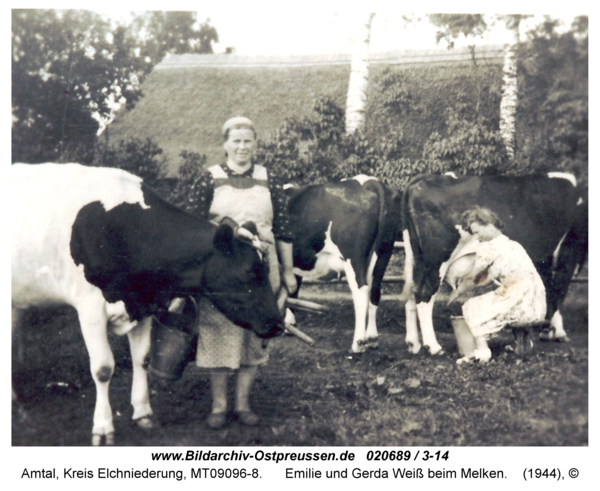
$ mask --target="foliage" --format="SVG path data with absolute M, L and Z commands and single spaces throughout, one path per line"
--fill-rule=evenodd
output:
M 373 175 L 398 188 L 416 173 L 453 171 L 457 174 L 522 174 L 553 170 L 573 171 L 583 188 L 587 188 L 588 130 L 588 72 L 587 17 L 576 19 L 570 31 L 561 35 L 555 33 L 557 22 L 547 19 L 520 47 L 519 109 L 517 115 L 517 154 L 514 163 L 508 159 L 499 131 L 501 88 L 501 67 L 482 64 L 447 68 L 373 68 L 368 97 L 366 125 L 352 136 L 343 135 L 343 110 L 330 99 L 321 99 L 315 106 L 313 115 L 301 121 L 290 119 L 261 146 L 261 158 L 277 168 L 288 180 L 303 184 L 350 177 L 359 173 Z
M 443 136 L 436 132 L 431 135 L 424 149 L 424 158 L 439 162 L 441 172 L 453 172 L 457 175 L 478 175 L 504 173 L 510 173 L 506 166 L 508 161 L 505 152 L 504 144 L 499 131 L 491 128 L 482 120 L 470 121 L 457 117 L 453 112 L 448 111 L 447 121 L 448 125 L 447 136 Z
M 195 152 L 190 152 L 183 150 L 179 156 L 184 160 L 179 168 L 178 175 L 175 186 L 170 194 L 169 199 L 173 204 L 189 212 L 194 212 L 194 204 L 197 203 L 197 190 L 194 185 L 202 173 L 207 161 L 206 156 Z
M 387 68 L 372 77 L 372 88 L 369 94 L 368 119 L 364 130 L 371 139 L 378 138 L 384 135 L 395 136 L 401 155 L 412 160 L 427 159 L 424 147 L 433 135 L 448 135 L 452 118 L 470 121 L 483 121 L 490 127 L 498 126 L 499 104 L 501 93 L 501 67 L 481 65 L 482 66 L 466 66 L 426 68 Z
M 218 41 L 218 34 L 215 27 L 211 25 L 209 19 L 200 25 L 199 29 L 195 29 L 196 16 L 194 12 L 186 11 L 153 11 L 141 14 L 135 18 L 131 28 L 136 34 L 136 38 L 142 40 L 141 56 L 150 58 L 153 65 L 161 61 L 167 53 L 174 54 L 196 53 L 203 54 L 213 53 L 213 43 Z
M 563 34 L 556 33 L 560 21 L 548 17 L 527 34 L 527 39 L 519 46 L 517 125 L 517 154 L 512 168 L 498 167 L 497 171 L 504 173 L 525 173 L 555 170 L 574 172 L 582 188 L 587 189 L 588 162 L 588 20 L 585 15 L 575 19 L 569 31 Z M 433 133 L 424 154 L 425 158 L 438 158 L 442 154 L 454 161 L 453 165 L 460 161 L 465 162 L 465 153 L 472 154 L 468 159 L 473 162 L 467 172 L 482 170 L 481 166 L 476 163 L 480 156 L 484 158 L 494 158 L 494 162 L 487 161 L 485 167 L 492 172 L 495 165 L 501 164 L 504 158 L 494 153 L 496 135 L 494 122 L 484 115 L 483 122 L 481 116 L 452 124 L 452 135 L 440 140 L 439 134 Z M 526 16 L 494 16 L 486 19 L 482 16 L 434 14 L 429 16 L 429 20 L 441 29 L 437 40 L 444 39 L 448 42 L 460 34 L 473 37 L 480 36 L 488 26 L 499 20 L 509 24 Z M 457 117 L 448 113 L 449 123 Z M 479 149 L 465 147 L 472 144 L 479 145 Z
M 437 27 L 436 40 L 438 44 L 443 40 L 447 44 L 448 50 L 454 47 L 454 41 L 461 35 L 468 39 L 472 39 L 475 44 L 476 38 L 482 38 L 488 29 L 492 28 L 499 22 L 504 23 L 507 28 L 518 24 L 522 20 L 532 15 L 514 14 L 498 14 L 494 15 L 472 14 L 428 14 L 427 17 L 431 24 Z
M 212 52 L 212 43 L 218 39 L 216 31 L 207 20 L 197 32 L 192 27 L 196 15 L 191 12 L 156 12 L 139 16 L 130 26 L 119 25 L 115 26 L 99 14 L 84 10 L 12 10 L 12 160 L 33 163 L 48 161 L 65 161 L 69 155 L 91 153 L 101 122 L 110 121 L 115 104 L 126 102 L 130 108 L 141 95 L 140 84 L 153 67 L 167 52 Z
M 480 174 L 503 170 L 503 147 L 497 130 L 500 93 L 500 68 L 483 67 L 458 67 L 454 69 L 407 69 L 387 68 L 372 75 L 367 110 L 367 125 L 351 135 L 344 134 L 344 111 L 330 99 L 319 99 L 315 105 L 313 116 L 300 120 L 288 119 L 283 126 L 259 147 L 259 159 L 275 167 L 286 180 L 300 184 L 315 183 L 352 177 L 358 174 L 372 175 L 397 188 L 401 188 L 413 175 L 420 173 L 438 173 L 452 170 L 459 174 L 469 173 Z
M 430 22 L 439 29 L 436 33 L 436 42 L 438 43 L 443 40 L 446 42 L 449 48 L 453 47 L 454 43 L 451 39 L 456 39 L 461 35 L 474 37 L 483 35 L 488 26 L 485 20 L 485 16 L 481 14 L 429 14 L 427 16 Z
M 588 42 L 587 17 L 575 19 L 571 30 L 563 34 L 556 34 L 556 24 L 550 20 L 528 34 L 528 41 L 521 46 L 519 54 L 520 63 L 519 68 L 520 103 L 518 109 L 518 126 L 520 158 L 534 168 L 542 171 L 557 170 L 573 172 L 583 188 L 587 188 L 588 174 Z
M 167 190 L 165 179 L 166 175 L 165 168 L 165 158 L 161 157 L 162 151 L 159 146 L 149 139 L 144 140 L 136 139 L 130 139 L 128 140 L 123 140 L 113 145 L 107 143 L 101 142 L 96 145 L 94 149 L 94 156 L 90 164 L 94 166 L 119 168 L 142 178 L 144 182 L 154 189 L 160 194 L 164 195 Z
M 108 23 L 97 14 L 86 11 L 68 11 L 12 10 L 12 107 L 13 125 L 12 129 L 13 161 L 37 162 L 50 161 L 60 161 L 64 150 L 75 145 L 91 147 L 100 123 L 92 116 L 96 112 L 105 117 L 110 111 L 107 98 L 115 91 L 114 80 L 123 80 L 118 68 L 109 55 L 113 50 L 106 38 L 109 28 Z M 126 82 L 122 89 L 126 91 Z
M 316 116 L 302 119 L 290 118 L 286 120 L 280 129 L 276 131 L 268 141 L 259 141 L 257 156 L 257 160 L 275 169 L 278 175 L 287 181 L 299 184 L 314 183 L 321 183 L 334 179 L 335 174 L 339 173 L 340 153 L 340 146 L 346 137 L 344 133 L 344 112 L 334 101 L 328 98 L 322 98 L 315 103 L 314 110 Z
M 259 142 L 258 160 L 275 169 L 277 173 L 287 181 L 298 185 L 313 184 L 350 178 L 360 174 L 375 176 L 387 183 L 399 188 L 415 173 L 431 171 L 436 167 L 430 163 L 420 160 L 416 162 L 403 157 L 401 140 L 398 134 L 391 132 L 380 137 L 369 135 L 360 129 L 349 135 L 345 133 L 344 112 L 335 102 L 328 98 L 321 98 L 315 103 L 313 116 L 302 120 L 288 119 L 281 128 L 272 135 L 270 140 Z

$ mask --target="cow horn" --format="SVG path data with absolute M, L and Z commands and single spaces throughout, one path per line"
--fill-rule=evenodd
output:
M 258 250 L 263 252 L 266 250 L 266 246 L 262 244 L 258 236 L 254 234 L 245 228 L 243 227 L 238 227 L 235 233 L 236 237 L 244 241 L 249 242 L 252 246 Z

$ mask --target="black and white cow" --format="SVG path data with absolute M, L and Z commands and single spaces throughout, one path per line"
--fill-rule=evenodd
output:
M 406 254 L 405 273 L 406 322 L 407 328 L 406 339 L 410 352 L 417 353 L 421 347 L 417 325 L 417 316 L 420 323 L 423 344 L 434 355 L 442 350 L 435 336 L 432 319 L 433 305 L 440 283 L 440 275 L 458 245 L 461 234 L 460 219 L 463 212 L 477 204 L 495 211 L 505 224 L 504 233 L 524 247 L 536 266 L 545 284 L 548 298 L 548 318 L 552 318 L 553 336 L 557 339 L 567 339 L 558 308 L 565 297 L 574 272 L 583 264 L 587 253 L 587 207 L 580 198 L 572 175 L 553 173 L 548 175 L 522 176 L 454 177 L 437 175 L 417 176 L 409 182 L 404 191 L 402 202 L 402 228 Z
M 294 253 L 295 273 L 302 278 L 326 280 L 345 275 L 352 294 L 355 313 L 355 330 L 351 348 L 352 352 L 364 352 L 366 347 L 377 347 L 376 314 L 380 299 L 382 278 L 391 256 L 400 221 L 400 195 L 375 179 L 362 176 L 343 181 L 288 189 L 290 218 L 295 232 Z
M 12 168 L 13 209 L 12 282 L 13 332 L 23 310 L 33 306 L 71 305 L 76 309 L 90 359 L 91 372 L 97 391 L 91 443 L 99 445 L 104 435 L 108 444 L 113 440 L 113 418 L 107 390 L 115 365 L 107 337 L 107 324 L 116 326 L 118 334 L 128 334 L 133 365 L 132 403 L 134 410 L 133 417 L 142 426 L 152 426 L 145 359 L 149 351 L 151 315 L 165 309 L 173 298 L 191 295 L 205 295 L 231 320 L 265 338 L 280 334 L 283 329 L 283 322 L 257 250 L 237 236 L 235 222 L 216 225 L 197 219 L 162 200 L 137 177 L 118 169 L 85 167 L 77 164 L 14 164 Z

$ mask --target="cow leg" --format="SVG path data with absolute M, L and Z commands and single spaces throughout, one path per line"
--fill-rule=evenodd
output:
M 96 387 L 96 402 L 94 414 L 92 434 L 92 445 L 96 446 L 101 444 L 103 436 L 105 437 L 107 446 L 114 443 L 114 430 L 112 412 L 109 400 L 109 383 L 114 371 L 115 364 L 113 355 L 107 338 L 107 319 L 103 299 L 99 298 L 94 305 L 87 304 L 84 308 L 77 308 L 78 314 L 83 336 L 90 359 L 90 371 Z
M 556 310 L 551 319 L 550 326 L 550 331 L 546 334 L 540 334 L 540 339 L 547 340 L 554 340 L 562 342 L 566 342 L 570 341 L 566 332 L 564 329 L 563 319 L 561 314 L 559 310 Z
M 357 275 L 349 259 L 344 262 L 344 268 L 346 275 L 347 281 L 351 291 L 353 301 L 355 316 L 355 327 L 353 341 L 351 351 L 355 353 L 361 353 L 366 351 L 366 321 L 369 299 L 369 292 L 367 283 L 359 287 L 357 279 Z
M 368 310 L 367 317 L 366 340 L 366 347 L 370 349 L 378 348 L 378 337 L 377 324 L 376 322 L 379 299 L 380 295 L 377 295 L 377 303 L 375 303 L 373 296 L 373 280 L 374 282 L 373 273 L 378 257 L 375 252 L 372 256 L 367 274 L 368 296 Z M 380 284 L 378 286 L 380 289 Z
M 418 329 L 418 318 L 415 296 L 410 294 L 405 304 L 406 332 L 405 341 L 408 347 L 409 353 L 416 354 L 421 350 L 421 346 Z
M 415 286 L 413 278 L 414 262 L 414 256 L 410 244 L 410 238 L 408 230 L 403 230 L 403 241 L 405 245 L 405 253 L 404 276 L 405 283 L 403 289 L 403 296 L 405 299 L 405 312 L 406 334 L 405 341 L 408 347 L 409 352 L 413 354 L 417 354 L 421 348 L 418 329 L 418 320 L 416 302 L 414 291 Z
M 418 354 L 422 346 L 419 338 L 418 323 L 421 325 L 421 333 L 424 345 L 429 351 L 431 355 L 443 354 L 443 349 L 437 340 L 434 332 L 432 316 L 435 294 L 428 303 L 421 303 L 417 304 L 413 295 L 410 295 L 405 305 L 406 327 L 406 343 L 411 354 Z
M 416 303 L 414 292 L 413 269 L 414 271 L 414 256 L 410 244 L 410 237 L 408 231 L 404 229 L 403 234 L 403 239 L 405 246 L 405 267 L 404 271 L 405 283 L 402 295 L 406 298 L 405 309 L 406 335 L 406 342 L 410 353 L 417 354 L 420 350 L 422 345 L 419 339 L 418 322 L 420 323 L 423 343 L 432 355 L 440 354 L 444 351 L 437 341 L 434 330 L 432 317 L 433 307 L 437 293 L 433 295 L 428 303 Z
M 150 405 L 146 359 L 150 350 L 151 316 L 139 322 L 135 328 L 127 333 L 129 341 L 132 361 L 133 371 L 131 402 L 134 410 L 133 417 L 139 427 L 146 429 L 153 427 L 152 419 L 150 418 L 153 413 Z
M 433 323 L 433 307 L 437 293 L 431 297 L 428 303 L 422 302 L 416 305 L 417 309 L 423 342 L 423 344 L 428 350 L 431 355 L 443 354 L 443 348 L 438 342 L 436 338 Z
M 557 310 L 552 317 L 551 321 L 552 333 L 555 340 L 560 341 L 570 341 L 564 328 L 563 319 L 561 314 L 559 310 Z
M 371 349 L 378 348 L 378 334 L 376 321 L 378 306 L 373 304 L 372 302 L 369 302 L 368 309 L 368 313 L 366 335 L 366 347 Z

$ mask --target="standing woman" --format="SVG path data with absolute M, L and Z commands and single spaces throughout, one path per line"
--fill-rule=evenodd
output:
M 195 184 L 192 190 L 197 196 L 196 213 L 201 217 L 218 223 L 226 216 L 233 218 L 241 225 L 248 221 L 256 223 L 259 237 L 268 247 L 266 258 L 271 286 L 276 294 L 279 290 L 282 280 L 289 293 L 295 292 L 297 285 L 293 270 L 293 236 L 290 225 L 286 199 L 282 184 L 263 167 L 252 162 L 256 149 L 256 132 L 252 121 L 244 117 L 238 117 L 227 120 L 222 129 L 227 163 L 210 167 Z M 268 353 L 260 338 L 250 330 L 242 328 L 232 323 L 207 300 L 203 299 L 200 306 L 199 340 L 196 361 L 197 365 L 210 370 L 212 401 L 212 411 L 206 422 L 210 428 L 219 429 L 225 425 L 227 417 L 227 392 L 229 375 L 236 373 L 235 412 L 238 422 L 245 425 L 257 425 L 260 418 L 250 409 L 249 396 L 259 367 L 268 361 Z M 282 267 L 281 275 L 279 263 Z
M 509 324 L 542 321 L 546 314 L 546 296 L 544 284 L 528 254 L 522 246 L 502 233 L 503 224 L 496 214 L 485 208 L 476 207 L 465 212 L 462 217 L 462 227 L 477 237 L 481 244 L 477 251 L 473 269 L 468 278 L 462 282 L 448 299 L 450 303 L 465 292 L 475 287 L 481 278 L 487 275 L 499 287 L 492 291 L 469 299 L 461 307 L 466 322 L 475 339 L 475 352 L 460 359 L 456 363 L 468 362 L 474 359 L 485 362 L 490 360 L 491 354 L 486 339 Z

